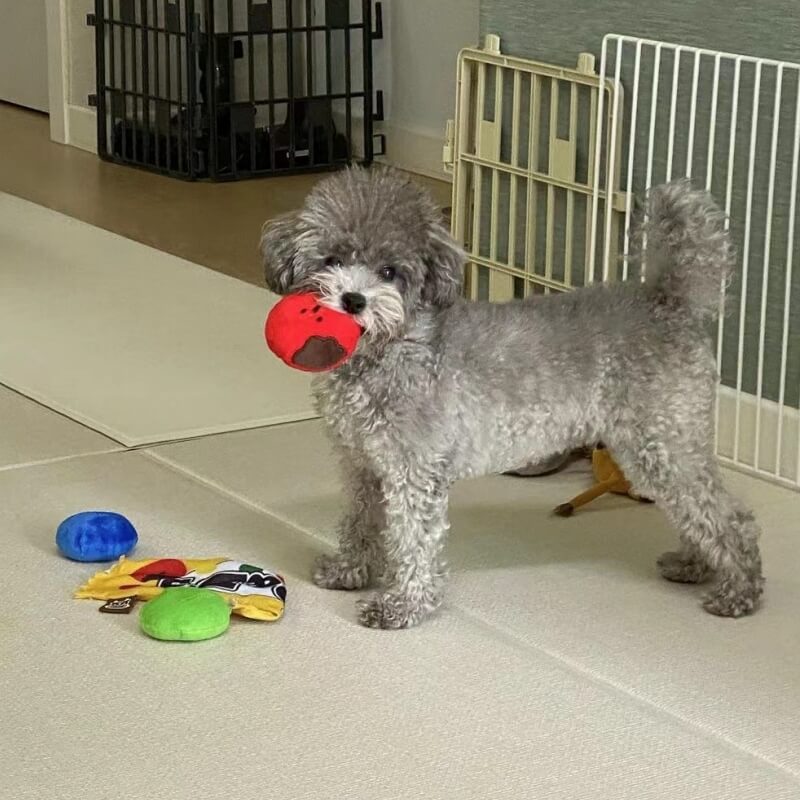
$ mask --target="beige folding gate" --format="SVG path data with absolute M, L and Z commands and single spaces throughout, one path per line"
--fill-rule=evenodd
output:
M 564 290 L 596 280 L 617 278 L 615 255 L 627 200 L 619 190 L 620 132 L 613 124 L 613 114 L 623 107 L 620 84 L 596 75 L 593 55 L 582 53 L 574 70 L 502 55 L 497 36 L 489 35 L 483 48 L 465 48 L 458 58 L 458 84 L 455 121 L 449 122 L 444 157 L 446 168 L 454 173 L 452 230 L 468 251 L 467 289 L 469 297 L 501 301 L 530 294 Z M 610 219 L 600 247 L 592 247 L 592 220 L 599 216 Z

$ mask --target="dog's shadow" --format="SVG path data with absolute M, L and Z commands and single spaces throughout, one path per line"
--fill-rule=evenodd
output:
M 451 509 L 451 531 L 447 549 L 447 559 L 453 570 L 478 570 L 543 566 L 556 564 L 595 563 L 600 562 L 640 574 L 653 572 L 656 557 L 664 551 L 675 547 L 675 536 L 663 515 L 655 506 L 642 504 L 625 497 L 607 497 L 599 499 L 591 506 L 577 511 L 573 517 L 565 518 L 555 515 L 551 507 L 538 502 L 508 504 L 466 503 L 453 502 Z

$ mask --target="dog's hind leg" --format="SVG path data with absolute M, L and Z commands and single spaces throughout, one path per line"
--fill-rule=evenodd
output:
M 448 528 L 447 511 L 447 487 L 440 476 L 430 473 L 405 469 L 383 481 L 386 500 L 386 526 L 383 532 L 383 544 L 386 568 L 384 576 L 385 589 L 359 603 L 359 619 L 362 624 L 376 628 L 403 628 L 415 625 L 433 612 L 441 603 L 446 572 L 441 556 Z
M 716 578 L 714 587 L 704 600 L 704 609 L 719 616 L 740 617 L 753 611 L 763 591 L 763 581 L 758 543 L 760 531 L 752 513 L 740 505 L 725 489 L 717 461 L 711 453 L 689 453 L 681 446 L 661 440 L 645 444 L 617 443 L 613 454 L 636 489 L 655 500 L 679 532 L 682 543 L 682 552 L 665 554 L 659 562 L 664 578 L 686 582 L 699 582 L 713 571 Z
M 713 572 L 695 544 L 683 542 L 681 549 L 677 551 L 664 553 L 658 560 L 657 564 L 662 577 L 673 582 L 692 584 L 704 583 L 712 574 Z
M 370 470 L 358 466 L 347 456 L 344 461 L 349 506 L 339 523 L 338 532 L 339 548 L 335 554 L 322 556 L 317 560 L 313 576 L 314 583 L 322 588 L 348 590 L 357 590 L 365 587 L 383 571 L 383 561 L 380 534 L 384 524 L 383 499 L 379 480 Z

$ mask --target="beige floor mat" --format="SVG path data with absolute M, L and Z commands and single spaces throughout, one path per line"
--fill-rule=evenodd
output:
M 359 628 L 352 620 L 352 595 L 322 592 L 306 582 L 307 566 L 321 543 L 269 516 L 225 497 L 135 452 L 0 473 L 0 525 L 6 569 L 0 588 L 2 602 L 0 680 L 5 736 L 0 752 L 4 794 L 17 800 L 88 800 L 208 797 L 377 800 L 520 800 L 596 800 L 701 798 L 705 800 L 795 800 L 799 784 L 782 772 L 679 720 L 507 635 L 451 603 L 438 618 L 413 631 L 388 634 Z M 70 592 L 93 568 L 66 561 L 53 552 L 53 529 L 62 516 L 85 507 L 110 507 L 127 514 L 140 528 L 140 555 L 228 554 L 281 570 L 288 580 L 289 596 L 285 618 L 274 624 L 235 620 L 228 634 L 206 643 L 172 644 L 149 640 L 138 631 L 136 616 L 99 615 L 96 602 L 70 600 Z M 617 644 L 625 653 L 636 647 L 635 631 Z M 575 625 L 575 619 L 561 617 L 562 627 Z
M 0 387 L 0 470 L 9 469 L 93 453 L 107 452 L 121 449 L 117 443 L 62 416 L 4 387 Z
M 125 444 L 134 445 L 307 418 L 312 415 L 306 377 L 283 366 L 267 349 L 262 336 L 264 318 L 272 299 L 267 292 L 11 196 L 0 194 L 0 382 Z
M 800 775 L 800 635 L 797 619 L 800 597 L 796 521 L 800 513 L 800 495 L 735 473 L 726 476 L 734 491 L 754 505 L 764 528 L 763 548 L 768 585 L 764 607 L 750 619 L 730 620 L 714 618 L 700 609 L 701 588 L 670 584 L 656 575 L 655 558 L 675 545 L 675 537 L 658 510 L 617 496 L 600 499 L 568 520 L 551 515 L 551 508 L 587 486 L 590 479 L 586 462 L 565 473 L 541 479 L 495 477 L 458 484 L 453 494 L 448 555 L 453 574 L 449 603 L 524 646 L 548 653 L 586 675 L 704 731 L 711 732 L 743 752 L 753 754 L 794 775 Z M 158 454 L 209 482 L 333 542 L 333 527 L 341 499 L 335 464 L 318 421 L 158 448 Z M 275 451 L 286 455 L 279 463 L 270 456 Z

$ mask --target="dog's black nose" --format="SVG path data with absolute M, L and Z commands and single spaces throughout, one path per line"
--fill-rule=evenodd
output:
M 364 310 L 367 303 L 366 298 L 361 293 L 353 292 L 347 292 L 342 297 L 341 302 L 345 311 L 351 314 L 357 314 Z

